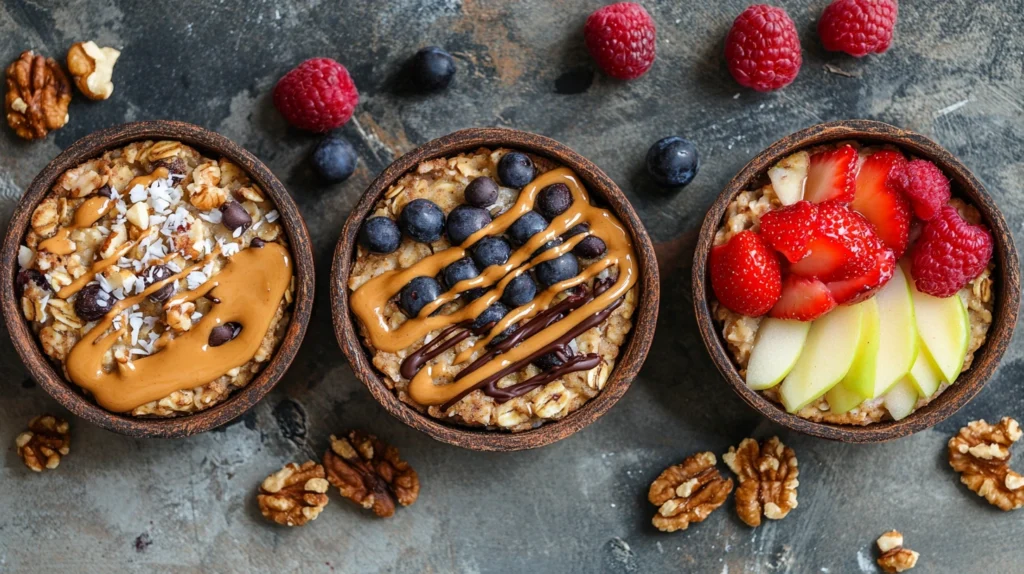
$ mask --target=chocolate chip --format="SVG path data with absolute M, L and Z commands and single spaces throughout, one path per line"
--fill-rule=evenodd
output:
M 99 319 L 108 313 L 113 307 L 115 300 L 113 295 L 103 290 L 99 284 L 91 284 L 83 288 L 78 294 L 74 304 L 74 308 L 77 315 L 82 319 L 86 321 L 93 321 Z
M 252 239 L 250 243 L 250 247 L 255 248 L 261 248 L 265 246 L 266 242 L 258 237 Z
M 40 271 L 33 269 L 24 269 L 19 272 L 16 277 L 16 289 L 19 294 L 23 293 L 29 282 L 35 283 L 38 286 L 48 291 L 52 291 L 52 289 L 45 277 Z
M 103 197 L 107 198 L 111 198 L 113 194 L 110 185 L 105 185 L 97 190 L 97 194 Z
M 222 222 L 225 226 L 233 231 L 240 228 L 245 229 L 249 227 L 252 223 L 251 217 L 241 204 L 234 201 L 223 204 L 220 208 L 222 215 Z
M 216 347 L 224 344 L 232 340 L 238 336 L 242 329 L 242 325 L 235 322 L 231 322 L 218 326 L 211 330 L 208 341 L 209 346 Z
M 148 268 L 144 275 L 144 283 L 147 287 L 155 283 L 168 279 L 174 275 L 173 271 L 168 267 L 164 265 L 158 265 Z M 155 292 L 149 295 L 149 299 L 154 302 L 163 302 L 170 298 L 175 292 L 175 282 L 172 281 L 165 285 Z

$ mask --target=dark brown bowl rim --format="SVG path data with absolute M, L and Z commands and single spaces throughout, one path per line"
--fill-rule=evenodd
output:
M 397 159 L 372 182 L 348 218 L 334 254 L 331 278 L 331 304 L 336 336 L 356 375 L 374 397 L 392 416 L 439 441 L 469 449 L 485 451 L 514 451 L 544 446 L 568 437 L 595 421 L 612 407 L 626 391 L 639 371 L 649 350 L 657 318 L 659 295 L 658 269 L 653 247 L 641 221 L 620 189 L 602 170 L 581 155 L 553 139 L 523 131 L 501 128 L 472 128 L 455 132 L 429 142 Z M 513 433 L 497 430 L 484 430 L 443 424 L 403 403 L 382 381 L 369 359 L 349 313 L 347 286 L 357 234 L 362 222 L 391 185 L 423 161 L 477 149 L 482 147 L 518 149 L 548 158 L 575 171 L 583 180 L 592 194 L 602 199 L 631 231 L 642 275 L 637 285 L 640 291 L 632 333 L 604 389 L 582 407 L 559 420 L 546 423 L 535 429 Z
M 299 210 L 284 186 L 263 163 L 250 153 L 224 136 L 195 125 L 176 121 L 157 120 L 122 124 L 95 132 L 80 139 L 56 157 L 33 180 L 21 198 L 11 218 L 0 254 L 0 274 L 7 278 L 0 283 L 0 303 L 5 321 L 16 349 L 30 373 L 43 389 L 72 413 L 102 428 L 136 438 L 176 438 L 207 431 L 222 425 L 241 415 L 253 406 L 277 384 L 294 358 L 306 331 L 313 304 L 314 286 L 313 254 L 309 234 Z M 108 411 L 87 398 L 61 375 L 42 352 L 39 343 L 21 313 L 14 288 L 18 248 L 28 229 L 32 212 L 47 194 L 59 176 L 67 170 L 110 149 L 146 139 L 177 140 L 206 152 L 212 152 L 241 166 L 274 202 L 289 239 L 295 267 L 295 293 L 292 317 L 284 338 L 271 360 L 254 380 L 218 405 L 197 413 L 168 418 L 149 418 L 133 417 Z
M 729 183 L 709 210 L 702 225 L 694 258 L 693 273 L 694 306 L 701 335 L 716 366 L 732 389 L 751 407 L 778 424 L 809 435 L 851 443 L 881 442 L 909 435 L 930 427 L 950 417 L 980 392 L 996 368 L 1009 343 L 1016 323 L 1020 294 L 1019 264 L 1012 236 L 1000 211 L 980 181 L 952 154 L 927 137 L 880 122 L 865 120 L 847 120 L 815 125 L 780 139 L 752 159 Z M 935 162 L 953 181 L 954 187 L 980 211 L 995 240 L 996 282 L 996 303 L 993 322 L 986 341 L 976 353 L 972 367 L 936 399 L 903 420 L 874 423 L 865 427 L 814 422 L 788 413 L 782 408 L 746 386 L 721 339 L 709 308 L 710 288 L 707 272 L 707 262 L 714 237 L 729 204 L 738 193 L 747 189 L 772 166 L 791 153 L 811 146 L 842 140 L 895 144 L 911 154 Z

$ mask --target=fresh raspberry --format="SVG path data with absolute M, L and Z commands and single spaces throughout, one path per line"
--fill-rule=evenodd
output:
M 746 230 L 735 235 L 725 244 L 714 247 L 711 252 L 709 264 L 712 289 L 719 302 L 728 309 L 741 314 L 754 317 L 764 315 L 775 305 L 781 295 L 781 275 L 780 266 L 775 254 L 756 232 Z
M 818 24 L 818 33 L 825 49 L 831 51 L 841 51 L 856 57 L 862 57 L 870 53 L 883 53 L 889 48 L 897 18 L 898 7 L 896 0 L 835 0 L 824 10 Z
M 614 78 L 625 80 L 638 78 L 648 71 L 654 61 L 656 53 L 656 31 L 654 21 L 642 6 L 631 2 L 620 2 L 599 9 L 591 14 L 585 23 L 584 32 L 586 45 L 591 55 L 604 72 Z
M 992 257 L 993 241 L 991 234 L 984 226 L 967 223 L 953 206 L 943 207 L 933 219 L 927 222 L 913 251 L 911 274 L 919 291 L 938 297 L 948 297 L 955 294 L 983 271 Z
M 760 232 L 762 239 L 791 262 L 797 262 L 807 254 L 808 244 L 814 236 L 817 225 L 817 210 L 815 205 L 807 201 L 800 201 L 795 204 L 770 211 L 760 217 Z
M 935 164 L 926 160 L 913 160 L 906 164 L 902 176 L 899 181 L 899 189 L 909 198 L 916 216 L 923 220 L 929 220 L 935 217 L 951 197 L 950 182 Z
M 729 71 L 740 85 L 764 92 L 779 89 L 791 83 L 796 77 L 802 64 L 802 58 L 799 39 L 795 25 L 783 8 L 764 5 L 751 5 L 736 18 L 726 38 L 725 54 Z
M 280 79 L 273 90 L 273 99 L 274 105 L 290 124 L 301 129 L 316 132 L 324 132 L 340 127 L 349 120 L 359 99 L 357 90 L 345 67 L 330 58 L 315 58 L 303 62 Z

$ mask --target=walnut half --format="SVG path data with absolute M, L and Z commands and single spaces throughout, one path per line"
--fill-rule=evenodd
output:
M 961 476 L 961 482 L 974 492 L 983 497 L 991 504 L 1005 511 L 1018 509 L 1024 506 L 1024 477 L 1009 468 L 1010 446 L 1022 437 L 1022 432 L 1016 420 L 1005 416 L 998 424 L 992 425 L 983 420 L 972 421 L 948 442 L 949 463 Z
M 920 554 L 904 547 L 903 537 L 900 532 L 893 530 L 885 533 L 876 541 L 881 554 L 877 561 L 882 570 L 888 573 L 899 573 L 913 568 L 916 564 Z
M 331 448 L 325 454 L 323 460 L 329 482 L 340 490 L 341 495 L 367 509 L 372 509 L 380 517 L 391 517 L 395 511 L 395 503 L 405 506 L 413 504 L 418 497 L 420 486 L 418 475 L 407 462 L 401 460 L 397 449 L 382 442 L 374 436 L 352 429 L 346 437 L 331 436 Z
M 93 100 L 104 100 L 110 97 L 114 88 L 112 81 L 113 68 L 121 53 L 116 49 L 108 47 L 101 48 L 93 41 L 74 43 L 67 54 L 67 65 L 77 86 L 83 95 Z
M 290 462 L 280 470 L 266 478 L 261 485 L 257 497 L 260 510 L 264 517 L 278 524 L 289 526 L 300 526 L 316 519 L 329 501 L 326 493 L 329 487 L 323 467 L 313 461 L 308 461 L 300 465 Z
M 772 437 L 760 446 L 753 438 L 744 439 L 737 448 L 732 447 L 723 457 L 724 461 L 737 476 L 740 483 L 736 493 L 736 503 L 737 513 L 742 521 L 750 526 L 755 527 L 761 525 L 761 516 L 776 520 L 784 518 L 791 510 L 797 507 L 798 467 L 794 451 L 781 443 L 777 437 Z
M 15 441 L 18 453 L 28 468 L 39 473 L 45 469 L 56 469 L 60 463 L 61 457 L 69 454 L 70 440 L 70 431 L 68 422 L 52 415 L 39 415 L 31 420 L 27 431 L 23 432 L 17 436 Z
M 50 131 L 63 127 L 69 119 L 68 108 L 72 95 L 69 81 L 60 66 L 51 58 L 46 58 L 31 51 L 24 51 L 20 57 L 9 65 L 6 71 L 6 83 L 5 110 L 7 122 L 20 138 L 31 140 L 44 138 Z
M 703 521 L 712 512 L 724 503 L 734 486 L 732 479 L 724 479 L 716 467 L 717 459 L 712 452 L 702 452 L 689 457 L 679 464 L 666 468 L 652 484 L 647 497 L 651 503 L 660 507 L 651 522 L 661 531 L 670 532 L 687 529 L 690 524 Z

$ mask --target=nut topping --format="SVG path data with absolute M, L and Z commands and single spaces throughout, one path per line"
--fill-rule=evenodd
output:
M 79 42 L 72 45 L 67 55 L 67 65 L 76 85 L 83 95 L 93 100 L 104 100 L 110 97 L 114 88 L 111 78 L 115 64 L 120 55 L 120 51 L 109 47 L 100 48 L 93 40 L 85 43 Z
M 791 510 L 797 507 L 798 467 L 794 451 L 781 443 L 777 437 L 772 437 L 759 446 L 756 440 L 749 438 L 742 441 L 738 448 L 733 447 L 723 456 L 723 460 L 738 477 L 739 483 L 736 494 L 736 507 L 739 518 L 753 528 L 761 524 L 761 516 L 776 520 L 784 518 Z
M 899 573 L 913 568 L 916 564 L 920 554 L 903 547 L 903 535 L 897 531 L 893 530 L 885 533 L 876 541 L 882 555 L 876 561 L 885 573 Z
M 52 58 L 45 58 L 30 51 L 26 51 L 16 60 L 9 65 L 6 71 L 6 84 L 5 109 L 7 122 L 20 138 L 31 140 L 44 138 L 50 131 L 63 127 L 69 119 L 68 108 L 71 98 L 71 90 L 69 81 L 61 68 Z
M 949 463 L 961 476 L 961 482 L 974 492 L 983 497 L 991 504 L 1005 511 L 1014 510 L 1024 506 L 1024 477 L 1009 468 L 1010 446 L 1022 437 L 1022 432 L 1016 420 L 1005 416 L 998 424 L 992 425 L 983 420 L 972 421 L 948 442 Z
M 266 478 L 260 486 L 257 498 L 260 510 L 264 517 L 278 524 L 289 526 L 301 526 L 317 517 L 329 501 L 326 493 L 330 485 L 324 478 L 325 472 L 323 467 L 313 461 L 308 461 L 300 465 L 290 462 L 280 470 Z
M 36 472 L 57 468 L 62 456 L 69 454 L 70 440 L 69 424 L 62 419 L 47 414 L 38 416 L 31 420 L 27 431 L 23 432 L 17 436 L 15 442 L 18 454 L 29 468 Z
M 365 508 L 372 509 L 380 518 L 394 515 L 396 501 L 404 507 L 414 503 L 418 496 L 420 485 L 417 474 L 407 462 L 401 460 L 397 449 L 382 442 L 374 436 L 352 429 L 346 437 L 331 436 L 331 448 L 326 453 L 323 460 L 329 482 L 338 488 L 342 495 Z
M 723 504 L 733 489 L 734 484 L 732 478 L 724 479 L 716 467 L 717 460 L 712 452 L 702 452 L 689 457 L 680 464 L 671 466 L 664 470 L 652 484 L 648 494 L 649 501 L 660 508 L 651 521 L 660 531 L 669 532 L 687 529 L 690 524 L 703 521 L 713 511 Z

